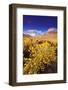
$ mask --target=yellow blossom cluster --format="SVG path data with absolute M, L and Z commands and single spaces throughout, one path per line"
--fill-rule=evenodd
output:
M 40 69 L 41 71 L 45 69 L 45 65 L 47 65 L 51 63 L 51 62 L 55 62 L 57 57 L 57 44 L 49 41 L 47 41 L 40 43 L 33 43 L 32 40 L 26 39 L 25 38 L 24 43 L 29 46 L 27 47 L 29 48 L 25 47 L 27 48 L 27 52 L 26 53 L 28 52 L 29 53 L 29 57 L 24 57 L 24 60 L 25 62 L 23 66 L 24 67 L 23 70 L 24 72 L 22 73 L 27 74 L 35 74 L 40 73 Z

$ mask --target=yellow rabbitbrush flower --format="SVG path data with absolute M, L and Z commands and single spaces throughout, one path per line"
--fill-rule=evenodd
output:
M 36 43 L 35 43 L 34 39 L 32 42 L 31 40 L 31 44 L 28 44 L 29 48 L 27 48 L 27 51 L 31 52 L 30 53 L 30 54 L 29 58 L 26 59 L 24 67 L 24 74 L 35 74 L 40 73 L 40 69 L 41 70 L 43 71 L 45 67 L 46 63 L 47 65 L 50 64 L 52 61 L 55 62 L 57 56 L 56 55 L 57 51 L 56 53 L 57 46 L 56 42 L 55 44 L 51 42 L 46 41 L 40 44 Z M 27 39 L 26 43 L 28 41 Z M 34 44 L 33 42 L 34 41 Z M 28 61 L 28 62 L 27 63 L 27 61 Z
M 24 44 L 24 46 L 32 45 L 30 44 L 32 43 L 30 38 L 25 37 L 23 42 Z

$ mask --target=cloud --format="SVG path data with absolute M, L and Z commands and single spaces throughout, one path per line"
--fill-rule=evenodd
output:
M 57 32 L 57 29 L 55 28 L 50 28 L 49 27 L 48 32 L 53 32 L 51 31 L 56 32 Z
M 35 36 L 42 35 L 44 33 L 40 30 L 33 29 L 35 30 L 32 29 L 30 30 L 24 31 L 24 34 L 29 34 L 27 35 Z
M 25 30 L 24 33 L 24 34 L 29 35 L 34 37 L 35 36 L 43 35 L 44 34 L 50 32 L 57 32 L 57 29 L 53 27 L 52 28 L 48 28 L 50 29 L 44 31 L 40 30 L 34 29 Z

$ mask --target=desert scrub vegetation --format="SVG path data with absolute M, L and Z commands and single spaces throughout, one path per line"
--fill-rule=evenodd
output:
M 52 42 L 47 40 L 43 40 L 41 41 L 40 39 L 40 41 L 29 38 L 24 38 L 24 42 L 23 55 L 24 53 L 23 62 L 23 74 L 36 74 L 49 73 L 53 73 L 57 72 L 57 43 L 56 42 Z

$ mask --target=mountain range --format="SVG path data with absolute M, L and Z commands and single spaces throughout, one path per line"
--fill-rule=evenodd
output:
M 32 36 L 28 34 L 23 34 L 24 38 L 26 37 L 31 38 L 37 41 L 37 40 L 40 41 L 45 40 L 43 41 L 47 40 L 53 42 L 57 42 L 57 30 L 54 28 L 52 28 L 47 30 L 49 31 L 43 34 L 44 35 Z

